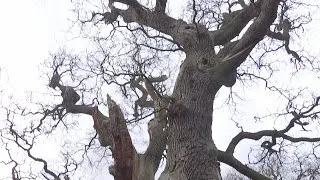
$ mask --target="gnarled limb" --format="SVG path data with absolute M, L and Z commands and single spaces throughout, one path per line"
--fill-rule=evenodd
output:
M 228 22 L 225 22 L 223 26 L 219 29 L 215 31 L 211 31 L 210 34 L 211 39 L 213 40 L 215 45 L 223 45 L 229 42 L 235 37 L 239 35 L 239 34 L 248 23 L 255 17 L 259 15 L 259 12 L 260 8 L 257 8 L 252 5 L 248 6 L 247 6 L 240 10 L 233 12 L 233 14 Z M 261 0 L 256 3 L 258 5 L 256 6 L 261 6 L 262 0 Z
M 154 108 L 154 118 L 148 122 L 148 131 L 150 139 L 148 148 L 144 154 L 138 154 L 137 158 L 139 163 L 137 166 L 138 168 L 137 175 L 138 179 L 147 180 L 154 179 L 154 175 L 158 168 L 164 151 L 166 146 L 167 138 L 167 134 L 166 130 L 167 126 L 167 107 L 169 102 L 167 98 L 161 96 L 152 84 L 152 83 L 165 81 L 167 78 L 168 77 L 164 76 L 159 77 L 148 77 L 150 78 L 142 77 L 138 78 L 138 80 L 132 82 L 132 87 L 136 88 L 143 93 L 142 97 L 136 101 L 136 105 L 138 105 L 142 108 L 146 107 L 144 104 L 152 102 L 152 105 L 148 106 Z M 152 100 L 147 101 L 147 96 L 150 96 Z M 144 86 L 139 83 L 144 81 Z
M 319 112 L 312 113 L 312 112 L 315 108 L 315 107 L 319 106 L 320 98 L 318 96 L 315 100 L 314 104 L 312 105 L 307 109 L 306 110 L 299 113 L 295 112 L 291 112 L 291 113 L 293 117 L 287 126 L 281 130 L 264 130 L 253 133 L 251 132 L 241 132 L 232 139 L 226 151 L 228 153 L 229 153 L 233 154 L 236 147 L 243 139 L 247 139 L 258 140 L 262 138 L 263 137 L 271 137 L 273 142 L 271 142 L 267 141 L 263 142 L 262 147 L 267 148 L 272 151 L 271 147 L 274 145 L 277 138 L 281 138 L 295 143 L 298 142 L 316 142 L 320 141 L 320 138 L 298 137 L 293 137 L 286 134 L 287 133 L 296 125 L 300 125 L 302 129 L 309 124 L 308 122 L 302 122 L 302 119 L 307 118 L 309 118 L 319 113 Z
M 139 99 L 135 101 L 134 113 L 134 117 L 137 118 L 139 114 L 138 111 L 138 106 L 140 106 L 142 108 L 152 108 L 154 103 L 152 100 L 147 100 L 148 94 L 147 90 L 139 83 L 144 79 L 141 77 L 140 76 L 137 80 L 135 79 L 131 79 L 130 85 L 133 89 L 135 88 L 142 92 L 142 96 L 138 98 Z
M 232 153 L 228 153 L 223 151 L 218 151 L 218 159 L 219 161 L 224 163 L 227 164 L 235 169 L 239 172 L 245 175 L 251 179 L 256 180 L 270 180 L 272 179 L 265 176 L 243 164 L 238 160 L 234 157 Z
M 312 119 L 315 115 L 319 114 L 319 111 L 315 108 L 319 107 L 320 97 L 316 97 L 314 102 L 310 106 L 300 109 L 299 112 L 293 111 L 291 113 L 293 117 L 292 118 L 286 127 L 280 130 L 263 130 L 256 132 L 246 132 L 242 131 L 232 139 L 227 148 L 226 151 L 219 151 L 218 156 L 219 161 L 225 163 L 234 168 L 241 173 L 246 176 L 253 179 L 269 179 L 261 174 L 246 166 L 239 161 L 233 156 L 236 147 L 243 139 L 259 140 L 264 137 L 268 137 L 272 139 L 261 142 L 261 147 L 267 150 L 267 152 L 269 155 L 279 151 L 274 150 L 273 146 L 280 143 L 276 143 L 278 138 L 285 140 L 292 143 L 305 142 L 319 142 L 320 138 L 316 137 L 312 138 L 313 137 L 294 137 L 287 134 L 295 125 L 299 125 L 304 131 L 306 126 L 310 124 L 306 121 L 303 121 L 303 119 L 310 118 Z M 265 155 L 262 159 L 266 157 Z
M 160 162 L 161 158 L 166 146 L 167 142 L 167 110 L 169 103 L 169 102 L 168 98 L 163 97 L 158 94 L 152 84 L 152 83 L 157 82 L 162 82 L 168 79 L 165 75 L 157 78 L 147 78 L 145 79 L 145 83 L 146 89 L 153 100 L 154 102 L 154 119 L 151 120 L 148 124 L 148 131 L 150 138 L 150 143 L 145 153 L 145 157 L 148 159 L 152 159 L 153 161 L 153 171 L 156 172 Z
M 99 140 L 102 146 L 110 146 L 115 160 L 115 164 L 113 170 L 115 179 L 132 179 L 133 175 L 133 168 L 134 166 L 133 161 L 135 156 L 135 152 L 126 124 L 126 122 L 120 109 L 118 105 L 108 96 L 108 102 L 110 118 L 103 115 L 98 109 L 98 107 L 93 107 L 85 105 L 75 105 L 74 97 L 78 94 L 76 92 L 71 86 L 64 86 L 59 83 L 56 84 L 62 92 L 63 104 L 67 112 L 74 113 L 82 113 L 86 114 L 91 115 L 94 121 L 94 126 L 99 136 Z M 58 76 L 56 74 L 51 80 L 51 82 L 57 82 L 53 80 Z
M 269 30 L 267 33 L 267 36 L 273 39 L 276 39 L 284 42 L 284 46 L 287 53 L 290 54 L 296 59 L 300 62 L 302 62 L 301 58 L 296 51 L 295 51 L 291 49 L 290 50 L 289 44 L 290 46 L 290 38 L 289 31 L 285 32 L 287 33 L 274 32 Z
M 150 136 L 150 143 L 145 154 L 138 154 L 133 146 L 131 138 L 127 128 L 125 119 L 119 106 L 108 96 L 107 98 L 107 102 L 109 109 L 109 117 L 102 114 L 99 110 L 97 106 L 81 105 L 75 105 L 72 100 L 64 96 L 63 99 L 65 101 L 64 105 L 68 113 L 81 113 L 93 116 L 92 117 L 94 122 L 94 128 L 98 134 L 100 143 L 104 147 L 109 146 L 113 155 L 115 163 L 109 169 L 110 173 L 117 179 L 134 179 L 145 180 L 154 179 L 154 176 L 157 170 L 166 146 L 167 134 L 166 130 L 167 122 L 167 115 L 166 115 L 168 103 L 168 99 L 161 97 L 151 83 L 164 81 L 168 78 L 165 76 L 144 79 L 145 88 L 139 83 L 143 81 L 143 77 L 136 81 L 132 81 L 132 87 L 138 89 L 144 93 L 143 98 L 136 104 L 142 107 L 150 107 L 144 105 L 144 101 L 146 101 L 148 95 L 150 95 L 152 99 L 151 103 L 155 110 L 154 119 L 148 123 L 148 132 Z M 59 83 L 55 85 L 64 90 L 66 87 L 71 88 L 71 92 L 77 93 L 71 86 L 64 86 Z M 51 80 L 52 83 L 55 80 Z
M 258 17 L 254 21 L 250 26 L 243 36 L 238 42 L 232 49 L 226 57 L 222 60 L 223 64 L 219 67 L 223 72 L 227 72 L 234 71 L 239 65 L 245 61 L 246 57 L 250 54 L 251 50 L 255 47 L 256 44 L 260 42 L 268 32 L 270 26 L 273 22 L 277 16 L 277 8 L 280 0 L 271 0 L 269 1 L 261 1 L 261 10 Z

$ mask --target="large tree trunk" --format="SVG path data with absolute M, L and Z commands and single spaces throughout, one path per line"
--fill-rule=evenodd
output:
M 137 154 L 134 148 L 127 128 L 125 119 L 119 107 L 109 98 L 108 102 L 110 117 L 97 116 L 101 113 L 93 113 L 95 128 L 100 136 L 101 146 L 111 146 L 115 163 L 112 173 L 116 180 L 129 179 L 152 179 L 159 165 L 163 152 L 168 144 L 166 168 L 159 179 L 166 180 L 196 180 L 200 179 L 207 180 L 221 180 L 220 169 L 217 159 L 218 151 L 212 139 L 212 124 L 213 102 L 216 94 L 222 85 L 229 87 L 235 83 L 236 69 L 246 58 L 257 43 L 263 39 L 277 15 L 278 0 L 260 0 L 238 11 L 232 21 L 226 23 L 224 27 L 214 31 L 209 31 L 205 26 L 195 22 L 189 24 L 185 21 L 172 18 L 165 13 L 166 0 L 157 0 L 155 11 L 148 10 L 137 1 L 109 1 L 110 12 L 106 21 L 115 22 L 117 16 L 121 16 L 126 23 L 134 22 L 154 29 L 164 34 L 171 36 L 173 41 L 186 53 L 186 58 L 181 67 L 172 96 L 167 98 L 160 97 L 151 86 L 152 82 L 161 82 L 166 79 L 160 80 L 145 78 L 133 79 L 131 86 L 141 91 L 143 95 L 136 101 L 135 106 L 154 108 L 155 112 L 154 120 L 148 122 L 148 130 L 150 137 L 150 143 L 147 150 L 144 154 Z M 92 107 L 85 107 L 69 103 L 65 103 L 68 112 L 92 114 Z M 235 41 L 230 41 L 236 37 L 252 19 L 253 22 L 240 39 Z M 123 10 L 113 7 L 113 2 L 120 2 L 128 5 L 129 9 Z M 216 55 L 214 49 L 219 46 L 224 46 Z M 146 85 L 141 87 L 140 79 L 144 79 Z M 68 102 L 74 98 L 66 98 L 65 96 L 63 102 Z M 153 101 L 147 100 L 149 95 Z M 56 87 L 51 82 L 50 87 Z
M 182 65 L 175 87 L 173 94 L 173 100 L 172 104 L 169 108 L 168 133 L 168 155 L 166 171 L 162 174 L 161 179 L 191 179 L 200 179 L 221 180 L 219 164 L 217 160 L 217 149 L 212 139 L 212 131 L 211 129 L 212 123 L 213 103 L 215 95 L 222 84 L 216 81 L 212 71 L 212 65 L 214 54 L 213 50 L 205 51 L 200 51 L 194 50 L 186 54 L 186 59 Z

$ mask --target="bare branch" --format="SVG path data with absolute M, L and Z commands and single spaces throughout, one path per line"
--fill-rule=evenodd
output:
M 273 22 L 277 16 L 277 8 L 280 0 L 271 0 L 269 1 L 262 1 L 261 7 L 261 11 L 258 16 L 255 20 L 250 26 L 243 36 L 238 42 L 232 49 L 229 53 L 222 61 L 223 65 L 219 67 L 220 72 L 224 73 L 233 72 L 241 63 L 245 61 L 245 60 L 257 43 L 258 43 L 263 39 L 267 32 L 270 26 Z M 258 5 L 260 1 L 254 4 Z M 250 6 L 251 7 L 254 5 Z
M 266 141 L 262 143 L 262 147 L 268 148 L 269 150 L 273 150 L 270 148 L 274 145 L 277 138 L 281 138 L 292 142 L 319 142 L 320 138 L 298 137 L 292 137 L 286 134 L 287 132 L 293 128 L 295 124 L 296 124 L 300 125 L 304 130 L 304 126 L 306 126 L 310 124 L 307 122 L 302 122 L 301 119 L 306 118 L 312 118 L 314 114 L 316 114 L 320 113 L 320 112 L 311 113 L 312 110 L 319 106 L 320 97 L 316 97 L 318 98 L 315 98 L 315 102 L 307 109 L 303 111 L 298 114 L 298 113 L 294 111 L 291 113 L 293 117 L 285 128 L 281 130 L 264 130 L 253 133 L 247 132 L 241 132 L 236 136 L 232 139 L 226 151 L 228 153 L 229 153 L 233 154 L 236 146 L 238 145 L 241 140 L 246 139 L 258 140 L 266 136 L 271 137 L 273 142 Z
M 290 43 L 290 36 L 288 32 L 285 34 L 283 34 L 279 32 L 273 32 L 269 30 L 267 33 L 267 37 L 268 36 L 271 38 L 276 39 L 282 41 L 284 41 L 284 46 L 287 53 L 290 54 L 296 59 L 300 62 L 302 62 L 301 58 L 300 57 L 296 51 L 290 49 L 289 45 Z
M 226 164 L 227 164 L 235 169 L 239 172 L 243 174 L 252 179 L 257 180 L 271 180 L 271 179 L 261 174 L 260 173 L 253 170 L 247 166 L 243 164 L 238 160 L 235 158 L 234 158 L 232 154 L 221 151 L 218 151 L 218 160 Z

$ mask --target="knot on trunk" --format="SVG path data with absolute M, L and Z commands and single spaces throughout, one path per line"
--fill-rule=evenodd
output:
M 232 87 L 236 82 L 237 72 L 235 71 L 232 72 L 223 77 L 222 78 L 222 84 L 227 87 Z

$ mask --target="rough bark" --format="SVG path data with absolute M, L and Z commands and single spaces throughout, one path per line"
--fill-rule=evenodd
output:
M 189 31 L 188 35 L 181 33 L 178 39 L 185 48 L 186 58 L 181 68 L 172 96 L 173 102 L 169 109 L 168 148 L 168 156 L 167 167 L 161 179 L 221 179 L 217 158 L 218 152 L 211 137 L 212 133 L 211 129 L 212 123 L 213 102 L 216 94 L 222 85 L 228 85 L 229 79 L 224 79 L 234 73 L 236 69 L 246 58 L 253 48 L 265 35 L 269 27 L 276 17 L 278 1 L 264 1 L 261 5 L 261 12 L 255 21 L 249 28 L 242 39 L 241 39 L 231 48 L 226 51 L 220 51 L 227 53 L 216 56 L 213 49 L 214 41 L 208 41 L 208 34 L 205 29 L 198 30 L 193 33 Z M 219 60 L 219 56 L 224 58 Z
M 211 129 L 212 121 L 213 101 L 216 93 L 222 84 L 216 81 L 211 74 L 210 68 L 199 68 L 195 62 L 196 59 L 201 60 L 199 65 L 207 65 L 204 58 L 212 59 L 213 52 L 209 53 L 187 53 L 187 57 L 181 69 L 180 75 L 177 80 L 173 95 L 172 94 L 173 102 L 169 108 L 168 147 L 168 158 L 166 171 L 165 174 L 170 177 L 162 179 L 221 179 L 219 165 L 217 159 L 217 150 L 212 139 L 212 131 Z
M 168 145 L 166 170 L 161 175 L 160 180 L 200 179 L 209 180 L 221 180 L 218 158 L 222 161 L 236 164 L 240 162 L 229 158 L 234 156 L 225 156 L 218 151 L 212 139 L 213 103 L 217 92 L 224 85 L 229 87 L 235 84 L 236 78 L 236 70 L 245 60 L 257 43 L 263 39 L 277 15 L 277 8 L 280 0 L 260 0 L 236 12 L 234 17 L 218 31 L 210 31 L 200 24 L 189 24 L 182 20 L 177 20 L 165 14 L 165 0 L 157 0 L 155 10 L 146 9 L 137 0 L 115 0 L 109 1 L 109 5 L 113 19 L 106 19 L 107 23 L 114 21 L 116 16 L 121 16 L 126 23 L 135 22 L 141 25 L 147 26 L 172 37 L 173 41 L 177 43 L 183 47 L 186 57 L 182 65 L 171 98 L 158 97 L 153 91 L 150 83 L 146 78 L 145 89 L 138 83 L 132 86 L 151 96 L 153 104 L 146 102 L 147 95 L 135 102 L 137 106 L 145 107 L 152 106 L 155 110 L 155 117 L 149 124 L 150 144 L 145 154 L 137 154 L 132 144 L 124 118 L 119 107 L 109 97 L 110 118 L 103 116 L 96 108 L 94 112 L 91 107 L 73 105 L 67 108 L 69 112 L 92 114 L 95 122 L 95 128 L 100 137 L 101 146 L 111 146 L 115 160 L 113 172 L 115 179 L 153 179 L 166 144 Z M 240 40 L 231 42 L 234 37 L 238 36 L 245 26 L 253 19 L 253 22 Z M 125 10 L 116 9 L 113 5 L 114 1 L 126 4 L 130 7 Z M 253 171 L 246 171 L 241 171 L 250 175 L 255 178 L 263 177 Z M 214 49 L 215 45 L 223 45 L 223 49 L 217 54 Z

